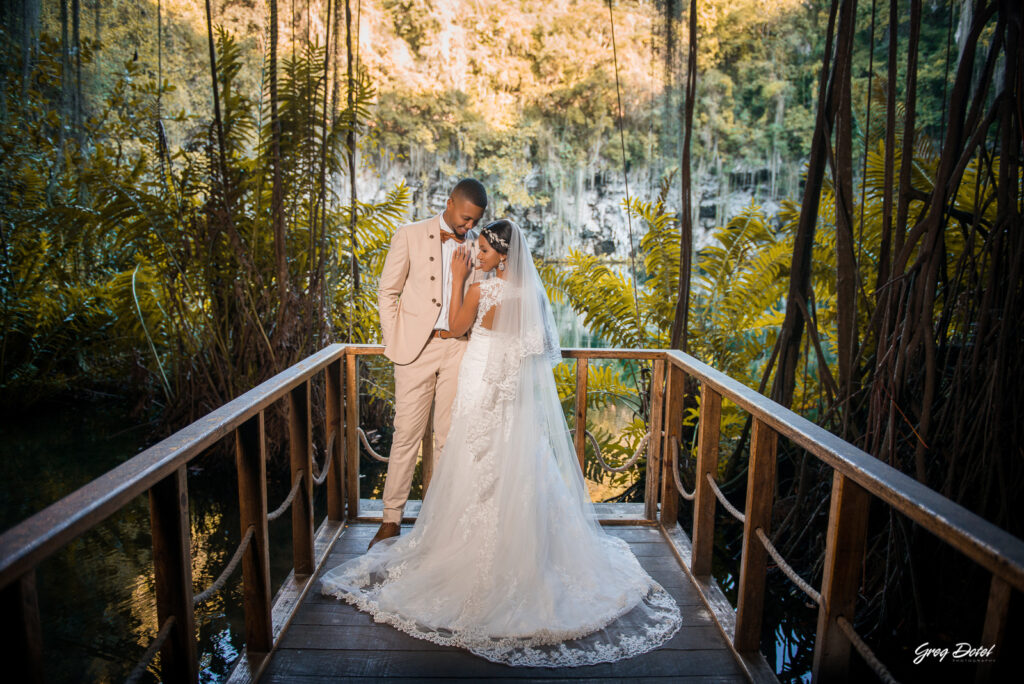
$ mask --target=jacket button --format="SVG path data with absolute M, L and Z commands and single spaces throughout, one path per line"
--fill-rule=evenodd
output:
M 433 276 L 430 276 L 430 280 L 435 280 L 435 276 L 431 275 Z
M 430 256 L 429 259 L 429 261 L 434 261 L 434 257 L 432 256 Z
M 436 298 L 432 298 L 431 302 L 436 303 Z
M 434 239 L 435 237 L 436 236 L 432 233 L 429 235 L 430 239 Z
M 437 301 L 436 306 L 440 308 L 442 305 L 439 301 L 438 303 Z

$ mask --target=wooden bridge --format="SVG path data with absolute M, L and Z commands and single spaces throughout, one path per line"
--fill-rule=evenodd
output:
M 199 674 L 193 606 L 222 587 L 225 579 L 241 564 L 245 615 L 245 649 L 231 673 L 231 681 L 305 681 L 399 677 L 423 679 L 684 679 L 775 681 L 775 676 L 758 650 L 769 557 L 819 606 L 813 661 L 814 681 L 842 680 L 852 657 L 864 657 L 883 680 L 889 675 L 852 628 L 867 530 L 867 512 L 872 496 L 912 520 L 991 573 L 991 587 L 980 643 L 1001 645 L 1011 591 L 1024 591 L 1024 543 L 889 466 L 693 358 L 676 351 L 587 349 L 563 350 L 577 365 L 576 451 L 582 461 L 585 438 L 588 361 L 595 359 L 632 359 L 652 364 L 651 405 L 644 503 L 596 505 L 607 531 L 627 540 L 646 569 L 678 599 L 685 622 L 681 631 L 661 649 L 618 663 L 578 668 L 533 670 L 493 664 L 459 650 L 437 646 L 377 624 L 348 605 L 319 595 L 318 573 L 364 551 L 380 517 L 379 502 L 359 500 L 358 364 L 363 356 L 381 354 L 382 347 L 335 344 L 319 352 L 152 447 L 0 535 L 0 609 L 6 634 L 0 646 L 10 681 L 42 681 L 44 649 L 35 580 L 37 566 L 68 543 L 94 528 L 137 496 L 148 492 L 159 632 L 131 678 L 142 674 L 159 650 L 163 681 L 196 682 Z M 786 437 L 834 470 L 822 583 L 815 588 L 790 570 L 768 537 L 774 493 L 777 439 Z M 222 439 L 234 440 L 242 540 L 234 557 L 211 587 L 197 594 L 192 586 L 186 469 L 190 461 Z M 723 397 L 752 415 L 753 427 L 745 509 L 741 513 L 727 501 L 715 483 Z M 743 524 L 742 555 L 735 612 L 710 575 L 717 503 Z M 284 502 L 271 512 L 267 500 L 265 412 L 280 400 L 286 402 L 292 489 Z M 687 375 L 701 385 L 695 491 L 685 491 L 678 477 L 678 448 Z M 293 567 L 277 594 L 271 597 L 268 522 L 291 510 Z M 313 458 L 314 412 L 310 410 L 313 382 L 324 387 L 323 465 Z M 327 517 L 315 525 L 312 488 L 326 487 Z M 681 500 L 694 509 L 690 536 L 676 522 Z M 430 436 L 424 441 L 425 480 L 429 480 Z M 979 667 L 979 680 L 991 674 L 991 663 Z M 407 511 L 410 523 L 418 508 L 412 501 Z

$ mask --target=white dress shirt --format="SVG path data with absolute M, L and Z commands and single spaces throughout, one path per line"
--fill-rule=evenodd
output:
M 461 244 L 453 239 L 442 241 L 442 253 L 441 257 L 442 277 L 441 283 L 442 291 L 442 305 L 434 327 L 438 330 L 449 330 L 448 321 L 451 295 L 452 279 L 451 262 L 453 253 Z M 455 234 L 453 230 L 446 224 L 442 213 L 439 217 L 440 230 Z

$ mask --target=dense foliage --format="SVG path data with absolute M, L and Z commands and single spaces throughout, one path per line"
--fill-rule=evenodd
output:
M 216 21 L 193 2 L 96 8 L 91 28 L 61 4 L 4 3 L 0 20 L 0 400 L 7 409 L 71 390 L 116 391 L 161 410 L 166 429 L 183 425 L 335 339 L 371 342 L 377 335 L 375 284 L 392 230 L 408 213 L 436 209 L 435 189 L 470 171 L 488 183 L 494 210 L 546 228 L 581 223 L 583 187 L 605 189 L 627 173 L 646 190 L 623 205 L 638 229 L 636 267 L 578 251 L 540 267 L 554 297 L 569 303 L 608 344 L 626 347 L 671 347 L 684 266 L 692 266 L 687 351 L 799 412 L 1018 535 L 1021 531 L 1021 383 L 1015 355 L 1024 343 L 1020 62 L 1012 30 L 1021 20 L 1016 3 L 916 1 L 909 17 L 866 2 L 711 0 L 699 3 L 696 101 L 691 166 L 723 196 L 735 182 L 763 186 L 757 201 L 733 216 L 716 213 L 716 226 L 690 265 L 684 255 L 677 202 L 681 50 L 687 39 L 676 2 L 605 2 L 432 3 L 421 0 L 362 3 L 353 65 L 339 50 L 340 21 L 317 2 L 264 30 L 264 7 L 226 1 Z M 944 578 L 910 563 L 935 551 L 928 539 L 895 515 L 872 524 L 862 620 L 870 629 L 927 631 L 942 621 L 918 598 Z M 832 472 L 791 445 L 782 445 L 773 533 L 784 552 L 810 580 L 820 572 L 824 522 Z M 596 434 L 609 460 L 628 460 L 648 430 L 648 368 L 593 367 L 590 376 L 590 406 L 625 405 L 632 417 L 621 434 Z M 734 498 L 742 488 L 750 421 L 726 403 L 719 472 Z M 379 401 L 390 395 L 388 367 L 367 365 L 366 386 Z M 358 171 L 385 189 L 372 201 L 358 201 L 352 181 Z M 574 402 L 571 368 L 556 372 L 565 406 Z M 698 402 L 687 400 L 683 434 L 692 435 Z M 890 610 L 897 604 L 915 604 L 915 627 Z M 379 423 L 387 423 L 386 401 L 370 402 Z M 943 571 L 977 573 L 954 558 Z M 955 617 L 970 597 L 949 598 Z M 156 16 L 161 44 L 149 39 Z M 624 100 L 620 118 L 615 77 Z
M 75 128 L 62 105 L 60 46 L 44 34 L 27 69 L 15 42 L 4 40 L 6 108 L 0 138 L 4 151 L 0 200 L 3 252 L 0 259 L 2 325 L 0 383 L 5 403 L 23 406 L 54 392 L 100 386 L 156 399 L 170 425 L 188 423 L 326 344 L 337 331 L 349 339 L 368 340 L 377 328 L 373 275 L 380 270 L 389 237 L 408 206 L 408 190 L 400 183 L 379 202 L 347 204 L 338 199 L 346 152 L 343 142 L 349 129 L 364 129 L 373 90 L 364 72 L 353 83 L 353 107 L 331 112 L 322 74 L 326 52 L 312 44 L 283 65 L 280 92 L 281 205 L 277 211 L 287 221 L 284 281 L 280 276 L 273 237 L 271 127 L 264 100 L 239 90 L 234 78 L 241 68 L 239 46 L 230 34 L 220 29 L 215 37 L 221 121 L 179 113 L 172 119 L 190 130 L 183 146 L 169 148 L 157 107 L 173 85 L 144 78 L 136 61 L 127 61 L 103 102 Z M 355 291 L 350 267 L 353 250 L 372 287 Z M 87 41 L 80 59 L 88 68 L 94 46 Z

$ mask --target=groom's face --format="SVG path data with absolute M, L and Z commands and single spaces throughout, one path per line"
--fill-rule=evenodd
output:
M 458 194 L 448 197 L 444 219 L 447 224 L 455 233 L 461 237 L 478 224 L 485 210 L 474 204 L 471 200 Z

